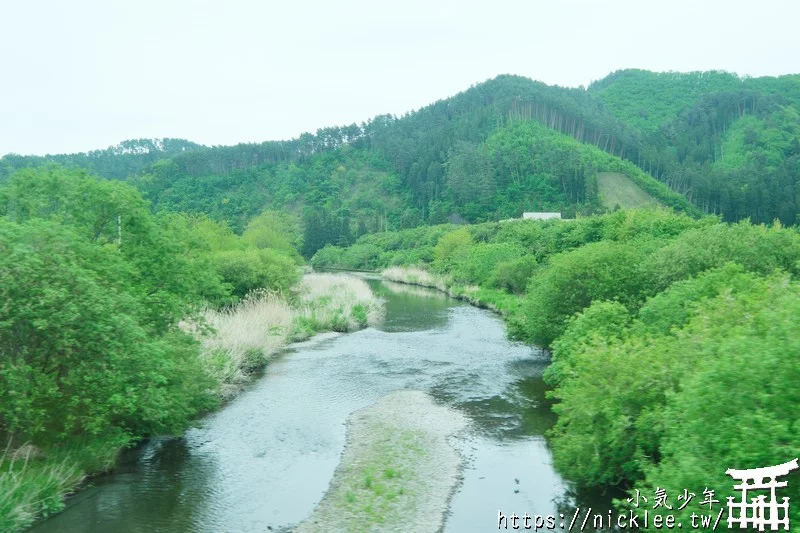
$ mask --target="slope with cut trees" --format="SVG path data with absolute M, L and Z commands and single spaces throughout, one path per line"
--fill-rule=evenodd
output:
M 659 73 L 637 70 L 617 71 L 585 89 L 550 86 L 520 76 L 502 75 L 401 117 L 381 115 L 361 124 L 324 128 L 288 141 L 205 148 L 185 141 L 132 141 L 104 151 L 40 158 L 9 155 L 0 160 L 0 178 L 15 168 L 53 160 L 88 168 L 110 178 L 128 177 L 160 209 L 207 213 L 241 231 L 252 217 L 267 207 L 291 212 L 302 219 L 309 234 L 305 253 L 310 255 L 324 243 L 349 244 L 362 233 L 462 220 L 477 222 L 519 215 L 522 210 L 560 210 L 566 214 L 599 212 L 606 208 L 597 198 L 596 172 L 619 172 L 659 202 L 689 212 L 719 213 L 728 222 L 746 218 L 763 223 L 778 218 L 785 224 L 795 224 L 800 200 L 800 135 L 796 127 L 800 104 L 800 76 L 741 78 L 726 72 Z M 565 152 L 569 152 L 564 163 L 549 164 Z M 609 156 L 590 155 L 589 148 Z

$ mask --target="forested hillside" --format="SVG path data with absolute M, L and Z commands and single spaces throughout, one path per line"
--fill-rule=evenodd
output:
M 765 222 L 778 218 L 785 224 L 795 224 L 798 207 L 800 156 L 800 136 L 798 132 L 798 113 L 800 109 L 800 75 L 787 75 L 779 77 L 739 78 L 726 72 L 682 73 L 654 73 L 637 69 L 617 72 L 591 85 L 587 93 L 600 99 L 617 119 L 634 128 L 637 136 L 633 141 L 639 148 L 635 156 L 629 158 L 642 168 L 688 198 L 706 212 L 722 214 L 727 221 L 734 221 L 749 217 L 754 221 Z
M 798 209 L 800 160 L 800 75 L 771 78 L 741 78 L 725 72 L 668 73 L 628 70 L 616 72 L 584 89 L 553 87 L 523 77 L 506 75 L 478 84 L 459 94 L 398 118 L 383 114 L 359 125 L 325 128 L 289 141 L 207 148 L 182 140 L 128 141 L 116 147 L 82 154 L 35 157 L 7 156 L 0 160 L 0 182 L 14 169 L 50 161 L 86 168 L 106 178 L 129 178 L 158 209 L 206 213 L 240 231 L 265 207 L 289 212 L 302 221 L 306 232 L 304 251 L 309 256 L 326 244 L 348 245 L 364 233 L 447 222 L 478 222 L 518 217 L 522 211 L 555 210 L 569 217 L 614 208 L 603 204 L 598 193 L 598 173 L 613 172 L 625 177 L 647 194 L 635 191 L 639 201 L 647 196 L 686 213 L 718 213 L 728 222 L 748 218 L 756 222 L 795 223 Z M 612 192 L 608 198 L 626 198 L 629 194 Z

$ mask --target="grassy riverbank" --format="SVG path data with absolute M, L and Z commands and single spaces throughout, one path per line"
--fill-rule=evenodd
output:
M 49 166 L 21 171 L 0 185 L 0 531 L 15 531 L 62 509 L 65 495 L 79 486 L 86 475 L 105 471 L 113 465 L 119 449 L 156 435 L 180 435 L 196 420 L 235 394 L 248 377 L 288 342 L 328 330 L 351 331 L 378 319 L 381 306 L 363 281 L 343 276 L 309 276 L 301 281 L 302 260 L 296 250 L 301 235 L 292 216 L 266 212 L 252 219 L 240 236 L 224 224 L 199 216 L 155 212 L 134 188 L 124 183 L 99 179 L 81 171 Z
M 266 291 L 254 291 L 239 304 L 222 310 L 208 309 L 204 312 L 205 324 L 214 329 L 210 334 L 198 336 L 203 345 L 202 355 L 203 365 L 218 383 L 222 398 L 226 399 L 236 394 L 253 373 L 266 365 L 270 357 L 286 347 L 289 343 L 305 340 L 318 333 L 331 331 L 350 332 L 378 323 L 383 317 L 383 302 L 373 294 L 365 280 L 344 274 L 307 274 L 288 298 Z
M 354 532 L 371 531 L 437 531 L 442 525 L 452 491 L 458 479 L 461 458 L 447 440 L 466 426 L 466 420 L 460 413 L 434 403 L 428 395 L 419 391 L 399 391 L 384 397 L 374 405 L 352 415 L 348 421 L 347 444 L 329 489 L 311 516 L 294 530 L 298 533 L 309 533 L 317 531 Z
M 204 328 L 183 326 L 197 337 L 202 346 L 199 356 L 201 365 L 207 375 L 216 385 L 215 389 L 224 402 L 236 395 L 255 373 L 264 367 L 270 358 L 292 342 L 307 339 L 315 334 L 330 331 L 345 332 L 357 330 L 382 320 L 383 302 L 375 296 L 365 281 L 345 274 L 308 274 L 287 298 L 269 291 L 254 291 L 240 303 L 220 310 L 208 309 L 204 312 Z M 118 451 L 127 441 L 84 439 L 72 441 L 69 445 L 53 447 L 45 453 L 35 446 L 28 445 L 13 450 L 9 448 L 0 458 L 0 532 L 17 531 L 32 523 L 37 516 L 47 516 L 62 509 L 64 497 L 79 487 L 88 475 L 106 471 L 113 468 Z
M 612 486 L 638 488 L 651 496 L 659 486 L 674 498 L 685 489 L 700 495 L 707 487 L 716 491 L 717 499 L 735 495 L 726 469 L 775 465 L 794 459 L 800 446 L 800 428 L 794 413 L 800 406 L 796 383 L 799 378 L 800 333 L 793 318 L 800 310 L 800 236 L 796 229 L 776 225 L 725 224 L 712 217 L 696 219 L 659 209 L 644 209 L 583 218 L 573 221 L 523 221 L 423 228 L 365 236 L 349 248 L 326 247 L 312 259 L 313 265 L 383 269 L 390 280 L 433 287 L 502 313 L 512 336 L 552 350 L 552 363 L 544 375 L 551 386 L 558 422 L 548 436 L 557 468 L 566 478 L 589 490 Z M 800 484 L 789 484 L 783 495 L 800 498 Z M 675 515 L 682 521 L 699 508 L 690 506 Z M 800 509 L 791 509 L 792 520 L 800 520 Z
M 406 267 L 396 266 L 383 270 L 382 275 L 384 279 L 398 283 L 436 289 L 454 298 L 466 301 L 472 305 L 490 310 L 501 315 L 510 315 L 517 311 L 522 300 L 517 295 L 497 289 L 456 283 L 451 276 L 433 273 L 419 267 L 410 266 Z

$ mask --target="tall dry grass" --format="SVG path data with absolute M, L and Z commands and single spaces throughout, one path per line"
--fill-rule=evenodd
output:
M 252 373 L 266 364 L 268 358 L 286 346 L 294 314 L 291 308 L 282 296 L 263 290 L 252 291 L 239 305 L 220 310 L 208 309 L 203 314 L 207 326 L 212 330 L 200 335 L 198 328 L 193 331 L 203 345 L 201 356 L 207 372 L 214 377 L 220 387 L 220 393 L 224 400 L 236 394 Z
M 383 318 L 384 301 L 374 295 L 368 284 L 362 279 L 346 274 L 315 273 L 306 275 L 298 288 L 299 302 L 295 309 L 293 340 L 300 340 L 321 331 L 332 331 L 345 332 L 354 331 L 378 323 Z
M 261 290 L 252 292 L 238 305 L 220 310 L 208 309 L 203 313 L 207 329 L 194 325 L 184 325 L 185 329 L 191 331 L 203 345 L 202 356 L 205 369 L 216 379 L 223 400 L 234 396 L 249 379 L 253 372 L 263 367 L 271 357 L 292 342 L 306 339 L 317 333 L 328 331 L 349 332 L 378 323 L 383 317 L 383 301 L 375 296 L 369 286 L 364 280 L 345 274 L 306 274 L 293 293 L 286 297 Z
M 448 292 L 449 280 L 446 276 L 435 274 L 423 269 L 415 267 L 391 267 L 384 270 L 382 273 L 383 278 L 392 281 L 414 285 L 435 288 L 444 292 Z

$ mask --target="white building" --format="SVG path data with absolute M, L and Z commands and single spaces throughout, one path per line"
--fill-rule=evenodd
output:
M 522 215 L 522 219 L 527 220 L 540 220 L 557 219 L 561 219 L 561 212 L 524 212 Z

